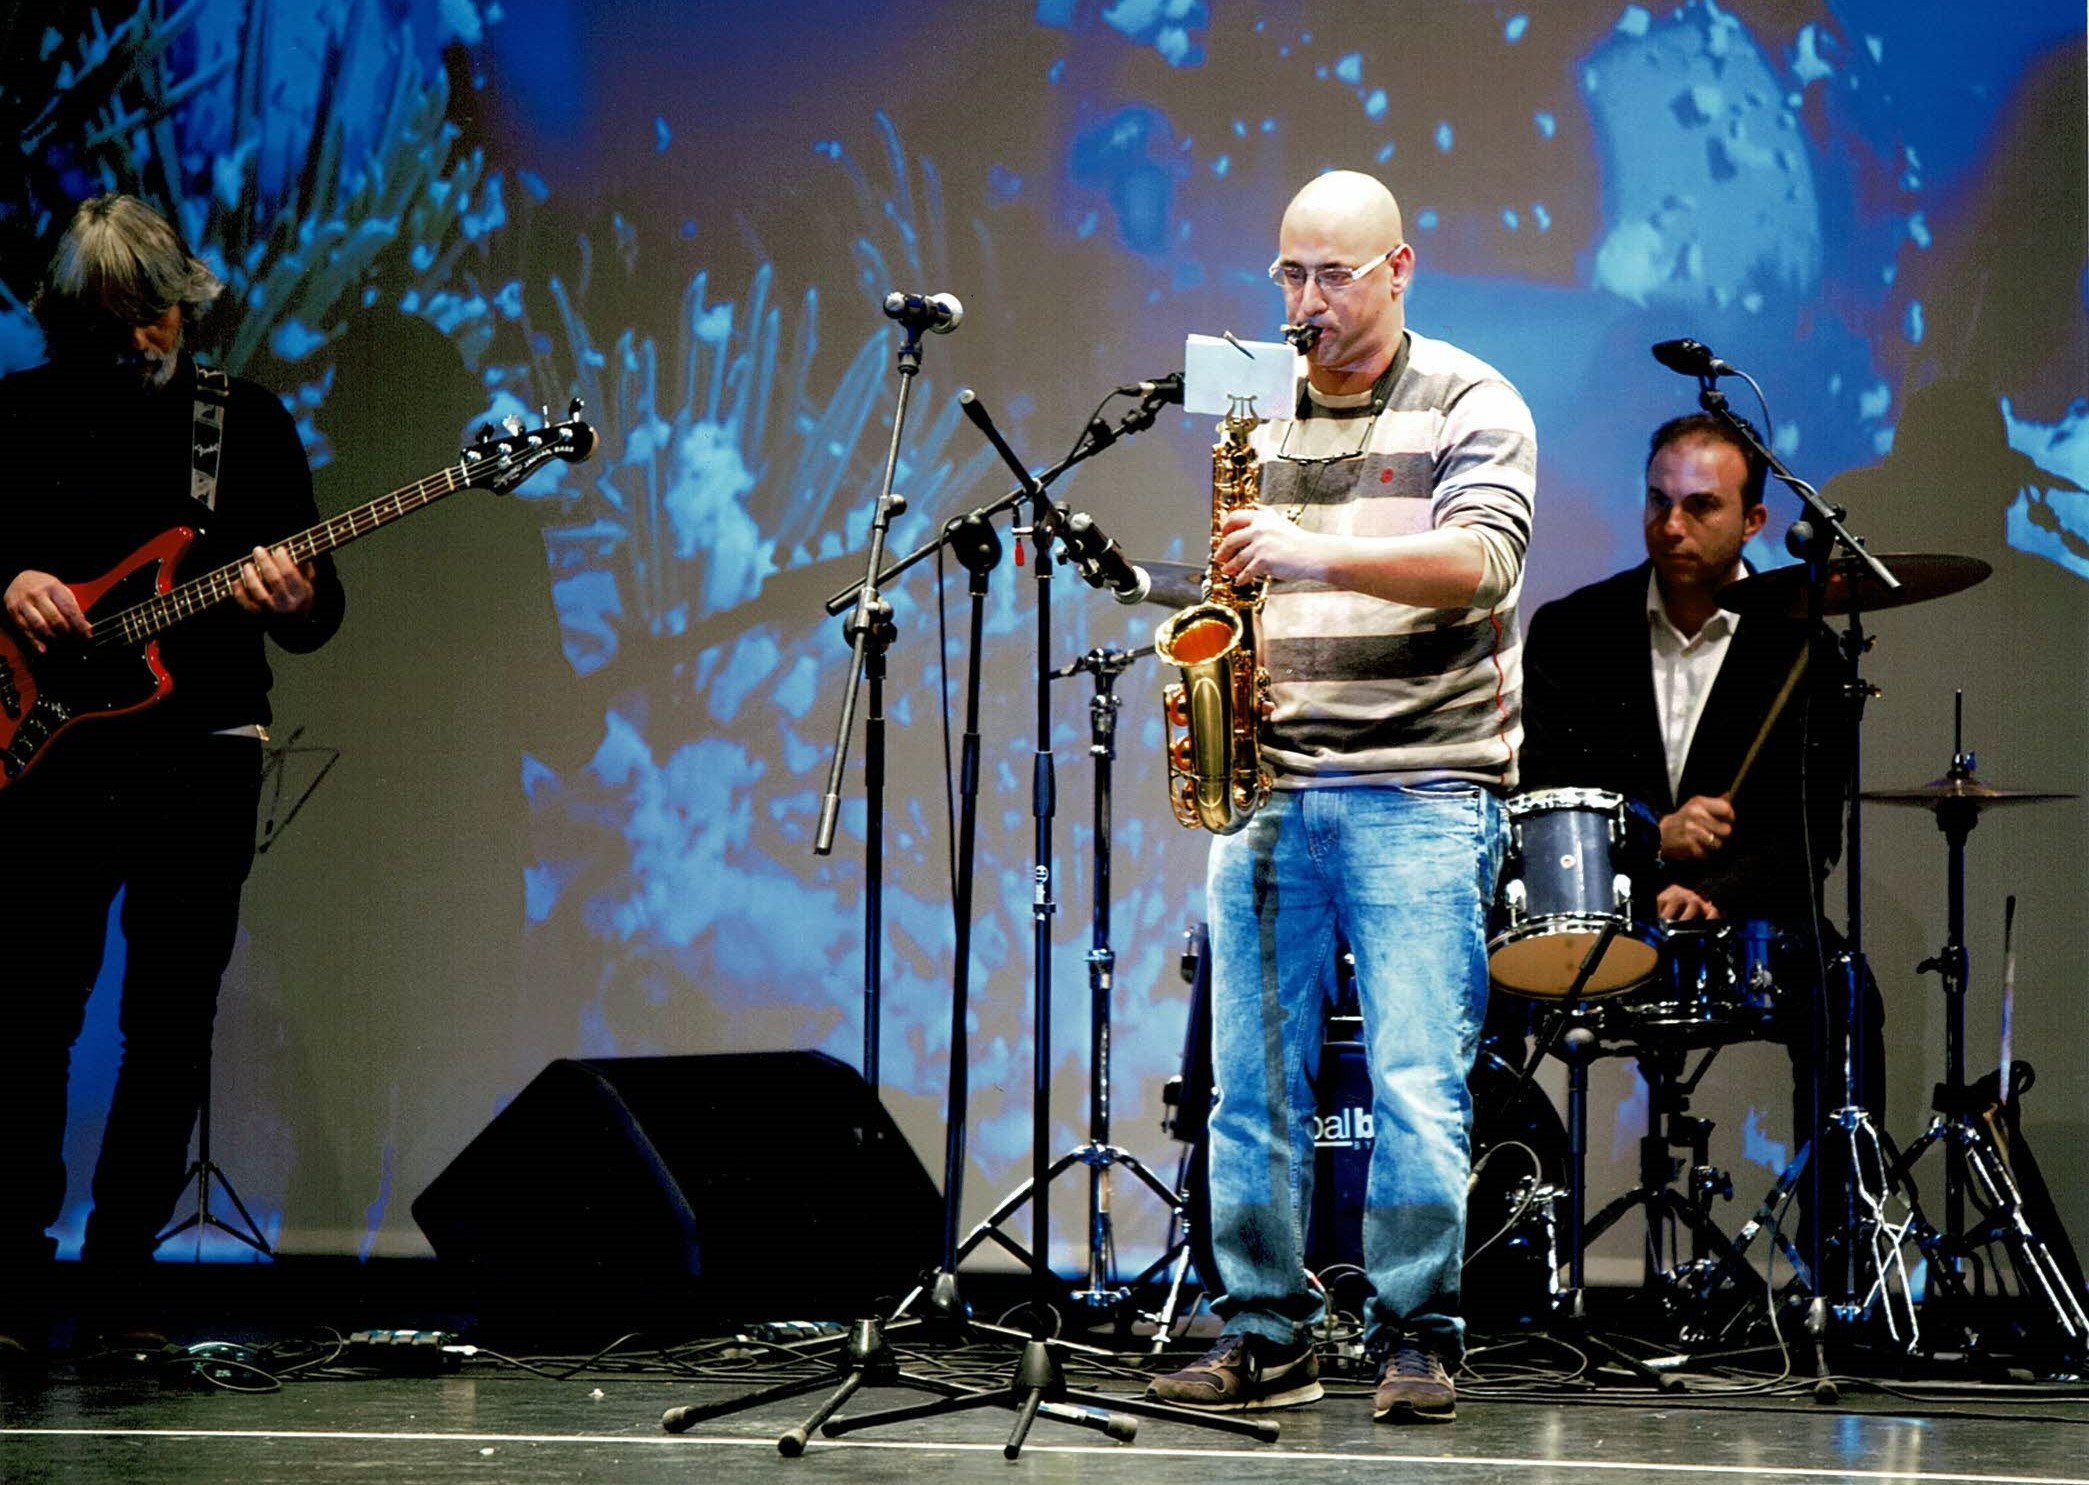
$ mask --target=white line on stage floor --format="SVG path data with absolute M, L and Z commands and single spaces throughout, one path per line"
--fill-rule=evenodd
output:
M 1136 1444 L 1107 1446 L 1029 1443 L 1023 1452 L 1086 1456 L 1194 1458 L 1278 1464 L 1287 1468 L 1306 1462 L 1426 1464 L 1454 1468 L 1585 1470 L 1669 1476 L 1686 1475 L 1772 1477 L 1829 1480 L 1934 1482 L 1938 1485 L 2089 1485 L 2089 1477 L 1789 1466 L 1766 1462 L 1749 1464 L 1671 1463 L 1502 1456 L 1313 1450 L 1160 1447 Z M 233 1430 L 166 1428 L 0 1427 L 0 1438 L 192 1439 L 238 1441 L 448 1442 L 488 1449 L 506 1445 L 599 1445 L 682 1448 L 705 1446 L 776 1448 L 775 1436 L 519 1434 L 340 1430 Z M 928 1453 L 1000 1453 L 1000 1443 L 868 1440 L 813 1440 L 807 1452 L 862 1449 Z

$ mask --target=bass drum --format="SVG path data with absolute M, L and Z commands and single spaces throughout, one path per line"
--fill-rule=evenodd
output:
M 1518 1089 L 1516 1068 L 1492 1051 L 1483 1051 L 1468 1082 L 1474 1102 L 1473 1162 L 1478 1175 L 1469 1200 L 1463 1302 L 1467 1320 L 1479 1329 L 1530 1325 L 1549 1316 L 1557 1272 L 1553 1194 L 1564 1189 L 1567 1141 L 1561 1118 L 1542 1089 L 1531 1083 Z M 1313 1208 L 1308 1217 L 1306 1262 L 1341 1307 L 1353 1308 L 1362 1301 L 1362 1221 L 1372 1142 L 1372 1097 L 1362 1045 L 1356 1041 L 1326 1042 L 1320 1067 Z M 1208 1144 L 1201 1137 L 1193 1146 L 1184 1179 L 1193 1263 L 1207 1296 L 1225 1292 L 1209 1238 Z

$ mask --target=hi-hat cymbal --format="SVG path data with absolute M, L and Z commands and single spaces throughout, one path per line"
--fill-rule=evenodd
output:
M 1912 788 L 1865 791 L 1860 797 L 1866 801 L 1899 806 L 1936 809 L 1949 804 L 1962 804 L 1981 809 L 2006 805 L 2076 799 L 2077 794 L 2018 790 L 1987 785 L 1974 776 L 1967 774 L 1946 776 Z
M 1855 557 L 1838 557 L 1831 563 L 1822 612 L 1826 616 L 1846 615 L 1856 609 L 1865 612 L 1908 605 L 1946 596 L 1978 584 L 1992 573 L 1992 565 L 1978 558 L 1947 554 L 1889 554 L 1879 558 L 1901 585 L 1889 590 Z M 1800 565 L 1769 569 L 1726 586 L 1717 594 L 1720 607 L 1739 613 L 1804 618 L 1811 614 L 1807 568 Z
M 1136 565 L 1145 570 L 1151 579 L 1151 586 L 1145 601 L 1174 610 L 1198 604 L 1203 600 L 1202 583 L 1206 567 L 1176 561 L 1136 559 Z

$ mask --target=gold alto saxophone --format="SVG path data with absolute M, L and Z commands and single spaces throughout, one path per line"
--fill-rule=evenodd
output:
M 1270 688 L 1269 672 L 1258 664 L 1251 626 L 1266 597 L 1267 578 L 1240 585 L 1227 578 L 1217 563 L 1216 550 L 1228 512 L 1258 503 L 1259 463 L 1248 436 L 1259 423 L 1249 398 L 1235 398 L 1218 428 L 1219 440 L 1213 447 L 1211 551 L 1203 579 L 1204 601 L 1171 614 L 1156 630 L 1155 651 L 1163 662 L 1178 667 L 1183 680 L 1166 688 L 1163 701 L 1171 805 L 1180 824 L 1224 835 L 1239 831 L 1268 800 L 1273 782 L 1261 756 L 1259 731 Z

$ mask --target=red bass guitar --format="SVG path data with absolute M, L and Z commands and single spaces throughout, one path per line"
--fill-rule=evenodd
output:
M 175 682 L 160 660 L 158 636 L 175 624 L 231 598 L 242 564 L 238 561 L 176 586 L 173 575 L 195 539 L 192 529 L 177 526 L 147 542 L 109 572 L 91 581 L 69 585 L 93 629 L 90 639 L 57 642 L 40 655 L 7 628 L 0 628 L 0 789 L 24 777 L 56 740 L 80 722 L 138 711 L 171 695 Z M 294 562 L 305 562 L 464 488 L 509 491 L 553 459 L 579 463 L 592 453 L 597 437 L 572 403 L 566 421 L 527 432 L 512 418 L 503 437 L 489 429 L 449 467 L 279 542 Z

